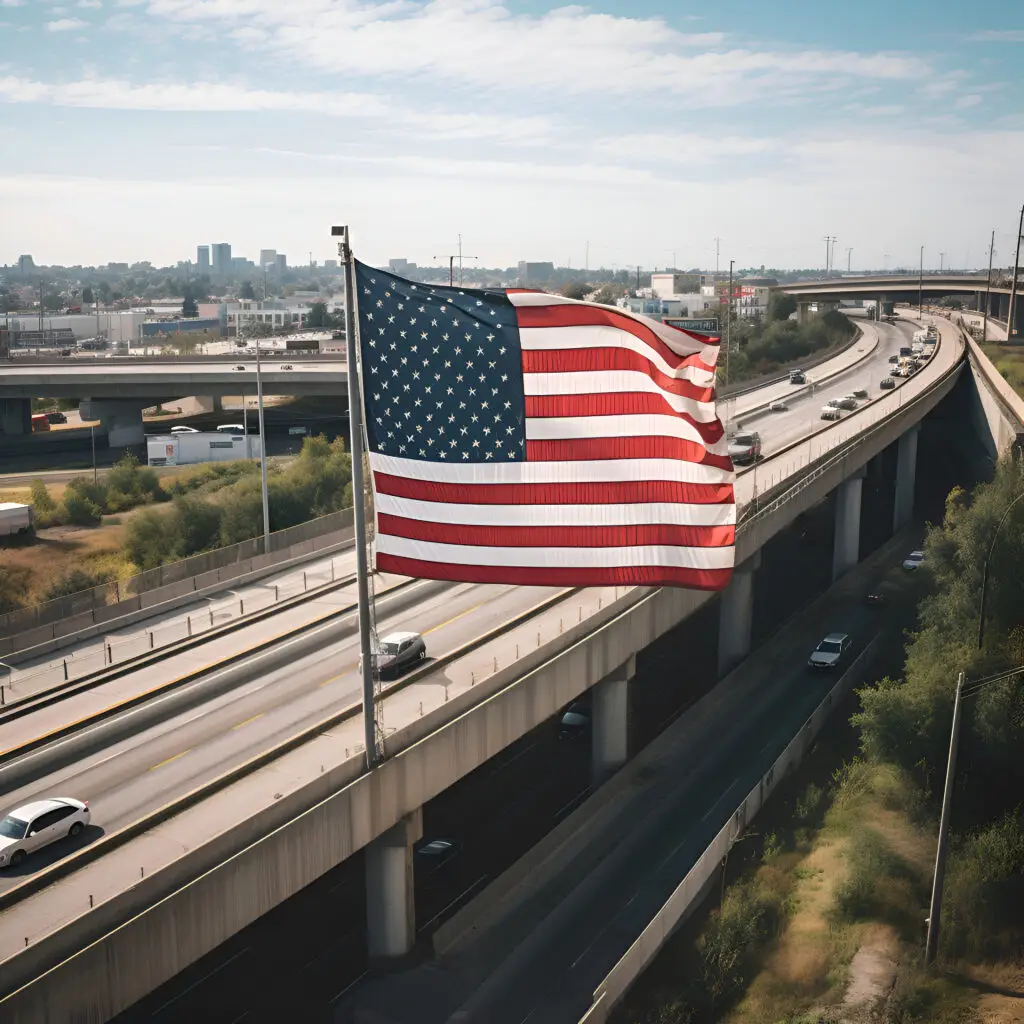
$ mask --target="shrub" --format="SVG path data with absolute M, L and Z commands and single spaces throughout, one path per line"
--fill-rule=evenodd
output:
M 178 536 L 172 531 L 168 529 L 167 516 L 153 509 L 146 509 L 134 517 L 128 526 L 125 547 L 129 558 L 141 570 L 151 569 L 178 557 Z
M 88 486 L 79 486 L 82 480 L 78 479 L 70 482 L 66 485 L 63 503 L 68 521 L 76 525 L 88 526 L 97 524 L 102 519 L 102 502 L 96 502 L 90 492 L 94 493 L 94 489 Z
M 50 601 L 109 583 L 116 578 L 116 573 L 106 572 L 94 569 L 75 568 L 70 570 L 50 584 L 44 592 L 43 601 Z
M 26 567 L 10 565 L 0 562 L 0 614 L 8 612 L 25 606 L 31 580 L 31 573 Z
M 31 482 L 31 500 L 37 525 L 44 528 L 53 524 L 57 521 L 58 506 L 52 497 L 43 481 L 36 479 Z

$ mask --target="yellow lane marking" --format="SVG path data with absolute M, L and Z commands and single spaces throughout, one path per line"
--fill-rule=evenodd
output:
M 452 617 L 445 621 L 425 631 L 422 635 L 428 635 L 435 631 L 443 628 L 463 617 L 477 610 L 487 604 L 492 603 L 493 598 L 481 602 Z
M 354 671 L 358 668 L 358 662 L 345 666 L 339 674 L 325 680 L 322 683 L 318 684 L 318 688 L 321 688 L 339 680 Z
M 150 771 L 155 770 L 172 762 L 189 752 L 191 748 L 188 748 L 180 752 L 153 766 L 149 769 Z
M 232 727 L 233 731 L 239 729 L 261 717 L 265 713 L 261 712 L 239 723 Z

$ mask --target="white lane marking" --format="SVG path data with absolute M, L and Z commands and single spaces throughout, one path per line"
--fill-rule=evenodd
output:
M 702 821 L 707 820 L 719 805 L 738 783 L 738 777 L 733 779 L 729 786 L 719 797 L 715 802 L 702 817 Z

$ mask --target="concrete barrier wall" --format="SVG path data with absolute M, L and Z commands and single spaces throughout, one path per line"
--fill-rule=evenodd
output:
M 603 1024 L 612 1010 L 699 901 L 708 884 L 715 878 L 733 842 L 744 830 L 782 779 L 800 763 L 833 709 L 870 666 L 880 643 L 877 635 L 830 690 L 769 769 L 740 804 L 654 918 L 605 978 L 594 994 L 592 1006 L 579 1024 Z

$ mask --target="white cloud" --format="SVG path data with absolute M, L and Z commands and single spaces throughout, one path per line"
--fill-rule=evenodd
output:
M 87 9 L 98 9 L 102 7 L 102 0 L 77 0 L 76 7 Z
M 844 83 L 916 81 L 932 73 L 927 62 L 913 55 L 838 51 L 754 50 L 728 45 L 726 36 L 717 32 L 690 34 L 678 31 L 660 17 L 618 17 L 575 6 L 560 7 L 541 15 L 515 14 L 503 0 L 379 0 L 367 3 L 349 0 L 146 0 L 148 14 L 183 28 L 200 24 L 217 26 L 243 47 L 298 60 L 319 70 L 348 75 L 422 77 L 494 92 L 558 90 L 568 95 L 684 94 L 692 105 L 704 107 L 741 103 L 771 94 L 774 100 L 807 92 L 812 87 L 844 88 Z
M 50 32 L 59 32 L 76 30 L 85 27 L 87 23 L 79 19 L 73 18 L 62 18 L 46 23 L 46 29 Z
M 968 94 L 957 99 L 954 103 L 954 108 L 959 110 L 968 109 L 979 105 L 982 101 L 981 95 L 975 94 Z
M 22 6 L 25 4 L 25 0 L 0 0 L 0 7 L 6 7 L 10 8 Z
M 990 29 L 978 31 L 968 37 L 971 41 L 987 42 L 1024 42 L 1024 29 Z

